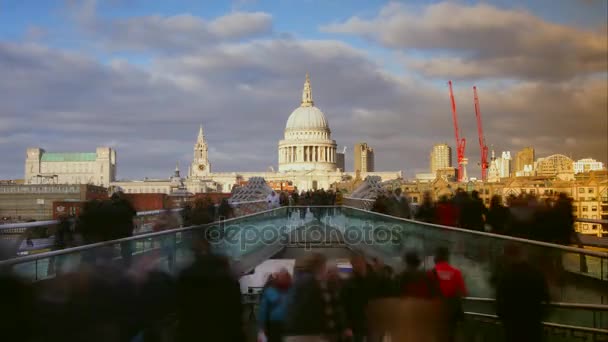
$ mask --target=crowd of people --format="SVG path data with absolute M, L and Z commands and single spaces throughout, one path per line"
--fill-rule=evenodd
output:
M 463 228 L 478 231 L 484 231 L 501 234 L 559 244 L 578 244 L 578 239 L 574 229 L 574 221 L 572 201 L 566 194 L 562 193 L 554 197 L 541 200 L 533 194 L 522 194 L 518 196 L 508 196 L 506 205 L 503 204 L 501 196 L 495 195 L 491 198 L 490 206 L 486 207 L 477 191 L 472 191 L 470 194 L 461 189 L 457 190 L 453 197 L 442 196 L 437 201 L 433 201 L 430 192 L 424 192 L 421 204 L 412 206 L 407 197 L 402 194 L 401 189 L 397 189 L 385 195 L 378 196 L 372 208 L 373 211 L 424 222 Z
M 276 208 L 282 206 L 326 206 L 341 205 L 343 196 L 341 192 L 337 191 L 320 189 L 304 191 L 298 192 L 296 188 L 292 193 L 285 191 L 277 192 L 273 190 L 266 198 L 269 209 Z
M 262 292 L 258 316 L 258 342 L 294 342 L 381 341 L 389 334 L 393 341 L 455 341 L 458 335 L 459 327 L 464 320 L 463 299 L 468 293 L 461 270 L 450 265 L 448 248 L 438 248 L 435 255 L 435 266 L 430 270 L 421 270 L 421 257 L 415 252 L 408 252 L 404 257 L 405 266 L 403 272 L 394 276 L 389 268 L 374 258 L 370 263 L 362 254 L 355 254 L 351 257 L 352 273 L 347 277 L 340 277 L 335 267 L 328 267 L 325 257 L 320 254 L 307 255 L 302 262 L 296 261 L 293 278 L 285 268 L 270 276 Z M 500 266 L 500 272 L 494 279 L 497 295 L 497 311 L 503 322 L 508 342 L 542 341 L 543 303 L 548 301 L 548 292 L 544 277 L 521 256 L 517 254 L 517 248 L 512 247 L 508 256 Z

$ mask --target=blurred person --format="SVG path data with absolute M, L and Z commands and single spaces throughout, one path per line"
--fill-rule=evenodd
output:
M 578 237 L 574 229 L 574 220 L 575 222 L 573 211 L 572 199 L 568 197 L 565 193 L 560 193 L 552 208 L 550 208 L 553 224 L 554 234 L 551 242 L 559 244 L 568 245 L 574 243 L 579 244 Z
M 31 285 L 26 283 L 15 275 L 8 272 L 2 272 L 0 269 L 0 302 L 1 306 L 0 315 L 0 327 L 2 335 L 7 340 L 31 341 L 34 323 L 35 292 Z
M 454 196 L 453 201 L 454 206 L 456 211 L 457 220 L 457 227 L 463 227 L 464 222 L 464 218 L 463 213 L 465 207 L 470 199 L 469 194 L 461 188 L 458 188 Z
M 425 191 L 423 195 L 423 199 L 421 204 L 418 209 L 416 215 L 416 220 L 424 222 L 430 223 L 434 222 L 435 218 L 435 207 L 433 203 L 430 191 Z
M 112 236 L 113 239 L 120 239 L 133 236 L 134 226 L 133 220 L 137 213 L 131 203 L 127 200 L 122 192 L 116 192 L 111 197 L 111 203 L 109 225 L 106 229 L 110 229 L 115 232 Z M 133 251 L 133 245 L 131 241 L 125 241 L 120 244 L 121 256 L 124 264 L 128 267 L 131 263 Z
M 299 197 L 298 201 L 298 205 L 300 206 L 299 210 L 300 214 L 300 219 L 303 220 L 305 219 L 307 211 L 307 207 L 310 203 L 309 198 L 309 194 L 303 190 Z
M 446 196 L 441 196 L 439 200 L 436 205 L 436 217 L 435 222 L 438 224 L 448 226 L 456 226 L 458 218 L 457 215 L 457 211 L 455 206 L 453 202 Z
M 530 239 L 532 235 L 531 233 L 535 228 L 535 206 L 531 205 L 535 202 L 521 193 L 519 196 L 513 199 L 509 208 L 509 218 L 508 229 L 513 236 Z
M 342 289 L 343 283 L 338 266 L 336 264 L 332 264 L 327 267 L 327 280 L 328 286 L 331 290 L 336 292 L 340 294 Z
M 75 220 L 67 215 L 61 215 L 55 231 L 54 238 L 53 250 L 60 250 L 75 246 L 75 241 L 72 227 Z M 66 258 L 65 255 L 57 255 L 57 256 L 49 258 L 48 275 L 62 272 L 63 265 Z
M 294 278 L 295 282 L 289 296 L 287 310 L 284 341 L 289 342 L 316 341 L 339 341 L 343 334 L 350 334 L 340 328 L 343 326 L 343 315 L 337 293 L 330 288 L 327 282 L 326 259 L 322 254 L 313 253 L 305 256 L 303 260 L 296 260 L 298 272 Z
M 408 219 L 411 217 L 410 206 L 409 201 L 407 197 L 402 195 L 402 191 L 401 188 L 396 188 L 394 192 L 392 200 L 393 202 L 391 215 Z
M 356 342 L 364 341 L 368 336 L 367 307 L 370 301 L 379 293 L 378 282 L 368 265 L 363 255 L 359 254 L 354 254 L 350 260 L 352 268 L 352 274 L 345 282 L 342 288 L 341 295 L 341 300 L 344 311 L 346 327 L 352 332 L 353 341 Z
M 549 293 L 547 283 L 542 271 L 535 267 L 527 261 L 519 247 L 515 245 L 509 245 L 506 249 L 506 254 L 502 265 L 496 273 L 495 281 L 496 287 L 496 311 L 502 323 L 505 334 L 506 342 L 532 342 L 543 341 L 543 330 L 542 321 L 545 315 L 544 304 L 549 302 Z
M 274 190 L 266 197 L 267 206 L 268 204 L 268 209 L 272 209 L 276 208 L 280 206 L 280 201 L 279 197 Z
M 172 270 L 175 263 L 175 250 L 176 246 L 175 235 L 170 233 L 165 235 L 157 237 L 157 239 L 160 239 L 161 245 L 161 252 L 167 259 L 168 270 Z M 173 229 L 179 226 L 178 220 L 172 211 L 166 208 L 159 216 L 156 220 L 152 231 L 157 232 Z
M 430 275 L 438 281 L 439 285 L 440 295 L 444 301 L 448 312 L 448 322 L 447 331 L 450 342 L 455 339 L 458 323 L 464 319 L 464 313 L 462 303 L 462 299 L 467 295 L 467 291 L 461 271 L 453 266 L 449 264 L 449 250 L 445 247 L 441 247 L 437 249 L 435 256 L 435 267 L 431 270 Z
M 479 231 L 484 231 L 484 216 L 487 210 L 480 197 L 478 191 L 474 190 L 471 194 L 471 197 L 464 203 L 463 209 L 461 213 L 462 223 L 462 227 L 468 229 Z
M 390 202 L 389 198 L 385 195 L 383 194 L 379 194 L 376 198 L 373 204 L 371 211 L 383 214 L 389 214 L 391 205 Z
M 204 238 L 199 236 L 194 246 L 195 258 L 194 262 L 180 273 L 177 279 L 176 300 L 178 321 L 177 332 L 177 341 L 189 342 L 198 340 L 236 342 L 245 341 L 245 335 L 242 327 L 243 313 L 241 301 L 240 285 L 231 273 L 228 260 L 224 257 L 208 253 L 208 243 Z
M 176 295 L 174 278 L 169 274 L 165 272 L 155 270 L 151 270 L 145 274 L 138 285 L 137 292 L 138 290 L 137 298 L 139 310 L 139 315 L 133 318 L 137 323 L 137 327 L 140 331 L 140 335 L 143 341 L 160 342 L 164 331 L 167 328 L 165 320 L 167 316 L 175 313 Z
M 406 253 L 404 257 L 405 265 L 405 270 L 398 276 L 397 281 L 401 297 L 410 297 L 428 299 L 435 298 L 440 295 L 439 283 L 437 278 L 420 269 L 421 264 L 421 260 L 418 253 L 411 251 Z
M 286 269 L 282 269 L 273 275 L 262 293 L 259 306 L 258 325 L 259 328 L 258 341 L 277 342 L 282 341 L 287 305 L 288 292 L 291 288 L 292 282 L 291 276 Z
M 501 196 L 495 195 L 491 197 L 490 208 L 487 213 L 487 217 L 486 222 L 490 227 L 492 233 L 501 234 L 508 234 L 507 225 L 509 217 L 509 213 L 508 209 L 502 203 Z
M 234 217 L 234 209 L 229 202 L 228 199 L 224 198 L 225 199 L 222 199 L 219 206 L 218 207 L 218 215 L 220 219 L 229 219 Z

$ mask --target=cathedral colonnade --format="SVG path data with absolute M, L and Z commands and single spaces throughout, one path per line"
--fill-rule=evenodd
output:
M 336 159 L 336 147 L 329 145 L 290 145 L 279 148 L 279 163 L 293 163 L 312 162 L 335 163 Z

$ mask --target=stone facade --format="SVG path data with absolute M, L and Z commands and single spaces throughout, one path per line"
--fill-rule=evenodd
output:
M 108 187 L 115 180 L 116 170 L 116 151 L 108 147 L 98 147 L 95 152 L 77 153 L 51 153 L 39 148 L 28 148 L 26 153 L 25 168 L 25 176 L 24 180 L 26 184 L 89 184 Z

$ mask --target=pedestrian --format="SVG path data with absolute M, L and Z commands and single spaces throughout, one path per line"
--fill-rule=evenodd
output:
M 531 264 L 524 256 L 517 246 L 507 246 L 505 262 L 497 273 L 496 282 L 496 310 L 504 328 L 506 342 L 535 342 L 542 341 L 543 330 L 542 321 L 546 313 L 543 305 L 549 302 L 549 293 L 546 280 L 542 272 Z
M 448 226 L 456 226 L 458 218 L 457 215 L 457 211 L 455 206 L 453 202 L 446 196 L 441 196 L 436 206 L 436 217 L 435 222 L 438 224 Z
M 305 260 L 295 262 L 302 264 L 299 268 L 299 272 L 295 277 L 295 282 L 289 297 L 285 328 L 285 342 L 323 341 L 336 342 L 344 335 L 350 335 L 347 331 L 343 330 L 343 314 L 337 293 L 328 286 L 326 268 L 326 258 L 322 254 L 314 253 L 304 256 Z
M 352 268 L 352 273 L 349 279 L 346 280 L 341 292 L 341 300 L 344 310 L 346 327 L 351 330 L 353 338 L 352 342 L 363 342 L 368 336 L 367 307 L 369 303 L 375 296 L 378 291 L 378 282 L 369 268 L 363 255 L 356 254 L 351 257 L 350 261 Z
M 391 215 L 408 219 L 411 217 L 410 204 L 406 196 L 403 196 L 401 188 L 397 188 L 394 192 L 392 200 L 392 206 Z
M 187 342 L 199 340 L 222 342 L 244 342 L 246 338 L 242 328 L 243 312 L 241 300 L 240 285 L 231 273 L 228 260 L 224 257 L 208 253 L 208 242 L 201 237 L 195 237 L 195 260 L 193 264 L 182 271 L 179 275 L 177 281 L 177 312 L 178 322 L 177 333 L 179 342 Z
M 437 249 L 435 257 L 435 267 L 431 270 L 430 275 L 438 281 L 441 296 L 444 301 L 448 314 L 448 323 L 447 332 L 449 341 L 454 341 L 458 324 L 464 319 L 464 313 L 462 303 L 463 298 L 467 295 L 467 291 L 461 271 L 449 263 L 449 250 L 443 246 Z
M 266 197 L 267 206 L 268 204 L 268 209 L 272 209 L 277 208 L 280 206 L 280 201 L 279 197 L 274 190 Z
M 431 193 L 429 191 L 425 191 L 423 195 L 423 199 L 422 203 L 419 207 L 416 214 L 416 220 L 424 222 L 430 223 L 434 222 L 435 218 L 435 208 L 431 197 Z
M 397 281 L 401 297 L 406 298 L 412 297 L 416 298 L 429 299 L 440 297 L 439 283 L 437 277 L 431 276 L 422 270 L 420 269 L 421 261 L 419 256 L 416 252 L 410 251 L 405 254 L 404 259 L 406 266 L 404 271 L 398 276 Z
M 490 209 L 488 210 L 486 222 L 490 227 L 492 233 L 501 234 L 507 234 L 507 224 L 509 217 L 509 213 L 508 209 L 502 203 L 501 197 L 498 195 L 494 195 L 491 199 Z
M 258 322 L 259 330 L 258 341 L 277 342 L 282 341 L 287 306 L 288 291 L 290 290 L 292 281 L 291 276 L 286 269 L 282 269 L 273 275 L 272 279 L 263 291 L 261 296 L 259 309 Z

